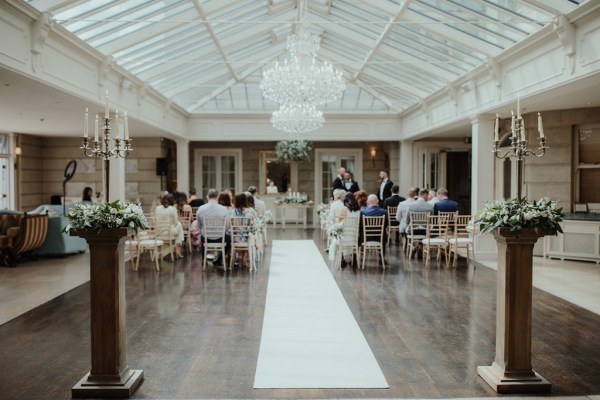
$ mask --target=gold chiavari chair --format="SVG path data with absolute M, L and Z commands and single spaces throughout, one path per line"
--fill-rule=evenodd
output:
M 453 230 L 453 235 L 448 240 L 448 248 L 449 258 L 453 258 L 453 266 L 456 267 L 458 254 L 458 249 L 462 248 L 466 249 L 467 266 L 469 263 L 469 251 L 471 251 L 474 268 L 475 268 L 474 240 L 475 228 L 473 223 L 474 219 L 474 215 L 457 215 L 455 218 Z
M 425 261 L 425 267 L 429 266 L 430 257 L 432 249 L 437 249 L 437 254 L 436 259 L 439 266 L 442 253 L 443 251 L 447 260 L 447 232 L 449 216 L 447 215 L 428 215 L 426 233 L 426 237 L 421 242 L 423 246 L 423 257 Z
M 363 228 L 363 242 L 361 247 L 362 257 L 362 269 L 366 268 L 365 267 L 367 251 L 378 252 L 381 258 L 381 264 L 383 269 L 385 269 L 385 263 L 383 251 L 385 216 L 362 216 Z

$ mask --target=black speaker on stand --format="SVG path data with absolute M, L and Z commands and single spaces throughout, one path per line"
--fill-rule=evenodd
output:
M 156 172 L 157 176 L 160 176 L 160 190 L 162 191 L 164 187 L 163 182 L 163 177 L 167 176 L 168 168 L 167 158 L 157 158 L 156 161 Z

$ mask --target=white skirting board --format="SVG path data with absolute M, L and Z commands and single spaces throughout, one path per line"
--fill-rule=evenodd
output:
M 277 240 L 273 242 L 264 319 L 254 388 L 389 388 L 387 382 L 369 346 L 333 277 L 314 242 L 310 240 Z

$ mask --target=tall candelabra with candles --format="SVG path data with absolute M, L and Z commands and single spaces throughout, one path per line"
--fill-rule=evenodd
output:
M 84 122 L 84 132 L 81 149 L 87 157 L 93 157 L 104 160 L 103 176 L 104 186 L 104 201 L 109 201 L 110 160 L 114 158 L 126 158 L 133 149 L 131 145 L 131 140 L 129 136 L 127 113 L 124 113 L 124 137 L 121 137 L 119 130 L 119 117 L 118 110 L 115 110 L 115 123 L 114 146 L 111 148 L 111 134 L 110 115 L 108 97 L 108 90 L 105 97 L 105 114 L 103 118 L 102 129 L 102 137 L 99 136 L 99 117 L 96 113 L 94 125 L 94 138 L 93 142 L 90 146 L 88 112 L 86 107 Z
M 517 195 L 519 199 L 522 198 L 523 165 L 525 157 L 532 155 L 539 157 L 543 156 L 548 148 L 546 139 L 543 128 L 541 115 L 538 112 L 538 137 L 539 147 L 535 150 L 529 148 L 526 134 L 524 121 L 520 109 L 520 99 L 517 100 L 517 116 L 511 109 L 511 147 L 502 154 L 500 149 L 499 128 L 500 120 L 498 114 L 496 114 L 493 145 L 492 151 L 497 159 L 504 159 L 509 157 L 517 160 Z

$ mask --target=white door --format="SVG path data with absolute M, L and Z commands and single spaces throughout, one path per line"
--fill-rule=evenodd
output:
M 340 167 L 344 167 L 348 171 L 352 172 L 354 176 L 354 180 L 362 187 L 362 149 L 317 149 L 315 152 L 315 203 L 328 202 L 332 195 L 332 183 L 337 175 L 337 171 Z
M 198 191 L 199 196 L 205 197 L 209 189 L 213 188 L 219 191 L 226 190 L 230 190 L 235 193 L 243 192 L 242 183 L 242 168 L 241 163 L 242 157 L 242 153 L 241 149 L 196 149 L 194 157 L 195 185 Z

